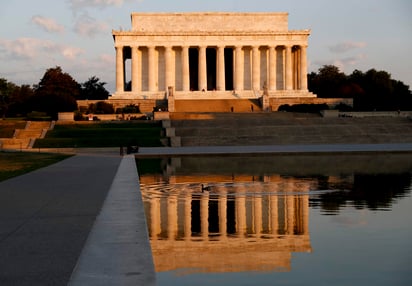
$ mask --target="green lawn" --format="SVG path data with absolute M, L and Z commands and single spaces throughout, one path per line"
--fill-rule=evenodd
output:
M 146 121 L 128 121 L 126 122 L 80 123 L 56 125 L 53 130 L 48 131 L 45 138 L 36 140 L 33 148 L 45 148 L 98 147 L 116 147 L 132 145 L 136 145 L 148 147 L 152 147 L 163 146 L 162 141 L 165 141 L 164 132 L 160 122 Z
M 70 157 L 71 155 L 60 154 L 40 153 L 18 152 L 0 152 L 0 181 L 1 181 L 30 172 L 31 171 L 44 167 Z

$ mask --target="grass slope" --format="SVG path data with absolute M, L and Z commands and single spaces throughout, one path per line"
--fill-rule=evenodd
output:
M 55 148 L 86 147 L 115 147 L 132 145 L 147 146 L 162 146 L 161 140 L 164 139 L 163 130 L 160 122 L 134 121 L 120 122 L 77 124 L 79 123 L 60 125 L 56 125 L 53 130 L 49 131 L 44 139 L 37 139 L 33 147 L 36 148 Z
M 31 171 L 44 167 L 70 157 L 70 155 L 61 154 L 39 153 L 15 152 L 0 152 L 0 181 L 1 181 L 30 172 Z

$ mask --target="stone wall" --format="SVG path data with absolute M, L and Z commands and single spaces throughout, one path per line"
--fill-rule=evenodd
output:
M 175 33 L 182 32 L 214 32 L 218 31 L 225 32 L 269 32 L 288 31 L 288 13 L 241 13 L 217 12 L 205 13 L 132 13 L 132 31 L 145 32 L 160 32 L 164 33 L 171 32 Z
M 288 104 L 288 105 L 305 104 L 327 104 L 330 108 L 334 108 L 337 105 L 342 103 L 351 106 L 353 106 L 353 99 L 351 98 L 306 98 L 302 97 L 300 98 L 270 98 L 270 106 L 272 111 L 277 111 L 280 106 Z

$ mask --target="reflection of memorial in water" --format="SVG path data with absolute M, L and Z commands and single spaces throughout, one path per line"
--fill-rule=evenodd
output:
M 258 179 L 251 176 L 236 177 L 215 175 L 211 177 L 182 176 L 168 176 L 168 184 L 160 182 L 152 176 L 141 177 L 141 189 L 145 207 L 155 267 L 158 272 L 176 270 L 190 272 L 229 272 L 252 271 L 290 271 L 292 252 L 311 252 L 309 232 L 309 190 L 316 182 L 306 180 L 302 181 L 278 176 L 266 176 Z M 209 190 L 202 192 L 201 183 L 212 182 L 209 186 Z M 153 185 L 157 190 L 153 191 Z

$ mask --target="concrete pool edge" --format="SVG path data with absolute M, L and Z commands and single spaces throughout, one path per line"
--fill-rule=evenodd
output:
M 88 285 L 156 285 L 156 278 L 144 211 L 140 190 L 138 174 L 134 156 L 124 156 L 121 162 L 100 213 L 97 218 L 79 258 L 68 285 L 75 286 Z

